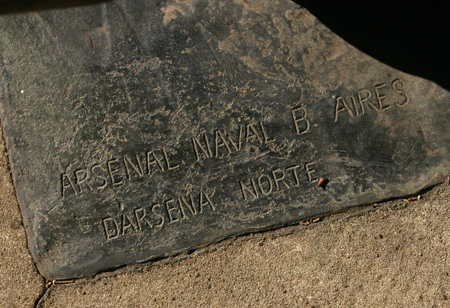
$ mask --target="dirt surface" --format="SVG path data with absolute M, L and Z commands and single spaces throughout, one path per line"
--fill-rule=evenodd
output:
M 1 307 L 169 307 L 415 307 L 450 307 L 450 288 L 448 256 L 450 249 L 450 185 L 443 184 L 422 195 L 421 200 L 411 202 L 396 200 L 378 205 L 361 207 L 328 217 L 307 226 L 301 224 L 273 231 L 234 238 L 184 255 L 151 263 L 123 268 L 115 272 L 101 274 L 96 277 L 66 283 L 56 282 L 48 287 L 42 298 L 43 279 L 37 274 L 26 246 L 26 240 L 7 165 L 3 139 L 0 145 L 1 198 L 0 295 Z

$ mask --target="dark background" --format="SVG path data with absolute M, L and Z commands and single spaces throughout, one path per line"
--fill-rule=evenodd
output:
M 293 1 L 306 8 L 334 32 L 354 46 L 382 62 L 403 71 L 429 79 L 450 90 L 450 46 L 449 42 L 450 36 L 450 3 L 444 0 L 439 3 L 423 1 L 417 2 L 411 1 L 407 3 L 400 1 L 353 1 L 345 0 L 333 1 L 295 0 Z
M 449 42 L 450 34 L 450 11 L 448 1 L 432 2 L 420 2 L 420 5 L 413 2 L 393 1 L 338 0 L 332 1 L 304 0 L 295 0 L 293 1 L 306 8 L 328 27 L 348 42 L 362 51 L 387 64 L 403 71 L 429 79 L 450 90 L 450 46 Z M 0 0 L 0 13 L 9 14 L 17 12 L 79 5 L 102 2 L 97 0 Z

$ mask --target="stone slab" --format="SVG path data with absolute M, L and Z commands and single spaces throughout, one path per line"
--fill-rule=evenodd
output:
M 110 1 L 95 6 L 0 17 L 1 113 L 13 176 L 33 257 L 42 275 L 50 279 L 63 279 L 83 277 L 127 264 L 141 262 L 174 254 L 233 235 L 273 228 L 356 205 L 412 194 L 442 181 L 448 176 L 450 139 L 449 93 L 432 83 L 392 69 L 361 53 L 341 40 L 304 9 L 289 1 L 216 1 Z M 318 188 L 319 179 L 327 179 L 328 184 Z
M 13 308 L 32 308 L 36 307 L 35 302 L 40 295 L 44 286 L 44 278 L 38 273 L 28 249 L 25 231 L 22 224 L 22 219 L 10 173 L 6 152 L 6 148 L 3 137 L 3 131 L 0 125 L 0 230 L 0 302 L 2 307 Z

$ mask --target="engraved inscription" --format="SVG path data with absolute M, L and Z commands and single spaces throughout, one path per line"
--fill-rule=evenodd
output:
M 213 193 L 202 190 L 196 193 L 187 192 L 183 195 L 163 196 L 146 206 L 130 207 L 119 203 L 119 213 L 103 218 L 100 223 L 107 241 L 142 232 L 156 232 L 169 225 L 186 222 L 207 211 L 216 212 L 216 207 L 212 200 Z M 92 164 L 88 167 L 75 169 L 61 174 L 61 193 L 63 197 L 122 185 L 126 182 L 150 176 L 154 174 L 167 172 L 179 169 L 180 164 L 174 162 L 166 148 L 159 149 L 110 159 L 104 162 Z M 191 138 L 194 162 L 212 158 L 224 158 L 234 152 L 243 151 L 251 147 L 257 147 L 277 141 L 269 133 L 263 121 L 242 124 L 232 130 L 223 129 L 207 132 Z M 300 187 L 302 183 L 313 183 L 318 181 L 315 162 L 308 162 L 282 167 L 274 167 L 239 181 L 240 197 L 248 202 L 280 192 Z M 335 98 L 334 122 L 346 116 L 352 118 L 361 116 L 371 111 L 379 112 L 396 107 L 405 107 L 411 101 L 404 90 L 404 83 L 399 79 L 395 79 L 390 84 L 382 83 L 358 91 L 347 96 L 342 95 Z M 294 135 L 304 135 L 311 131 L 311 120 L 307 108 L 303 105 L 290 109 Z
M 239 181 L 240 191 L 241 191 L 243 200 L 257 199 L 263 196 L 267 196 L 275 192 L 282 190 L 290 189 L 294 187 L 300 187 L 302 177 L 309 182 L 316 182 L 317 180 L 314 175 L 315 171 L 313 168 L 315 162 L 310 162 L 300 165 L 296 165 L 283 168 L 273 168 L 270 172 L 262 173 L 254 177 Z
M 300 135 L 308 133 L 310 131 L 310 127 L 311 125 L 307 110 L 305 106 L 301 106 L 291 110 L 291 113 L 295 129 L 296 134 Z
M 192 144 L 195 155 L 197 161 L 207 158 L 221 158 L 233 152 L 244 150 L 252 146 L 259 146 L 265 143 L 270 143 L 276 141 L 272 138 L 270 138 L 262 120 L 258 122 L 241 125 L 232 133 L 226 130 L 217 130 L 212 133 L 205 133 L 197 137 L 191 137 Z
M 212 200 L 213 192 L 207 192 L 202 190 L 197 193 L 187 193 L 183 195 L 177 195 L 163 198 L 146 207 L 137 207 L 128 209 L 122 204 L 119 205 L 120 213 L 116 215 L 103 218 L 101 224 L 107 241 L 116 239 L 129 234 L 133 234 L 141 232 L 155 232 L 160 230 L 166 225 L 186 221 L 206 211 L 216 211 L 216 207 Z
M 351 118 L 362 116 L 370 111 L 374 111 L 377 112 L 390 109 L 394 106 L 399 107 L 404 107 L 410 102 L 409 98 L 404 90 L 404 84 L 402 80 L 397 79 L 388 84 L 378 84 L 369 89 L 362 89 L 352 94 L 347 97 L 341 96 L 336 97 L 334 112 L 334 121 L 336 122 L 345 115 L 347 115 Z
M 90 191 L 101 190 L 107 187 L 111 187 L 123 185 L 127 181 L 151 176 L 152 174 L 157 173 L 172 171 L 179 168 L 179 164 L 175 164 L 170 157 L 165 147 L 160 148 L 162 149 L 149 151 L 133 155 L 125 155 L 120 158 L 114 158 L 102 163 L 95 163 L 85 168 L 80 168 L 73 171 L 68 171 L 61 174 L 61 193 L 62 197 L 81 194 Z

